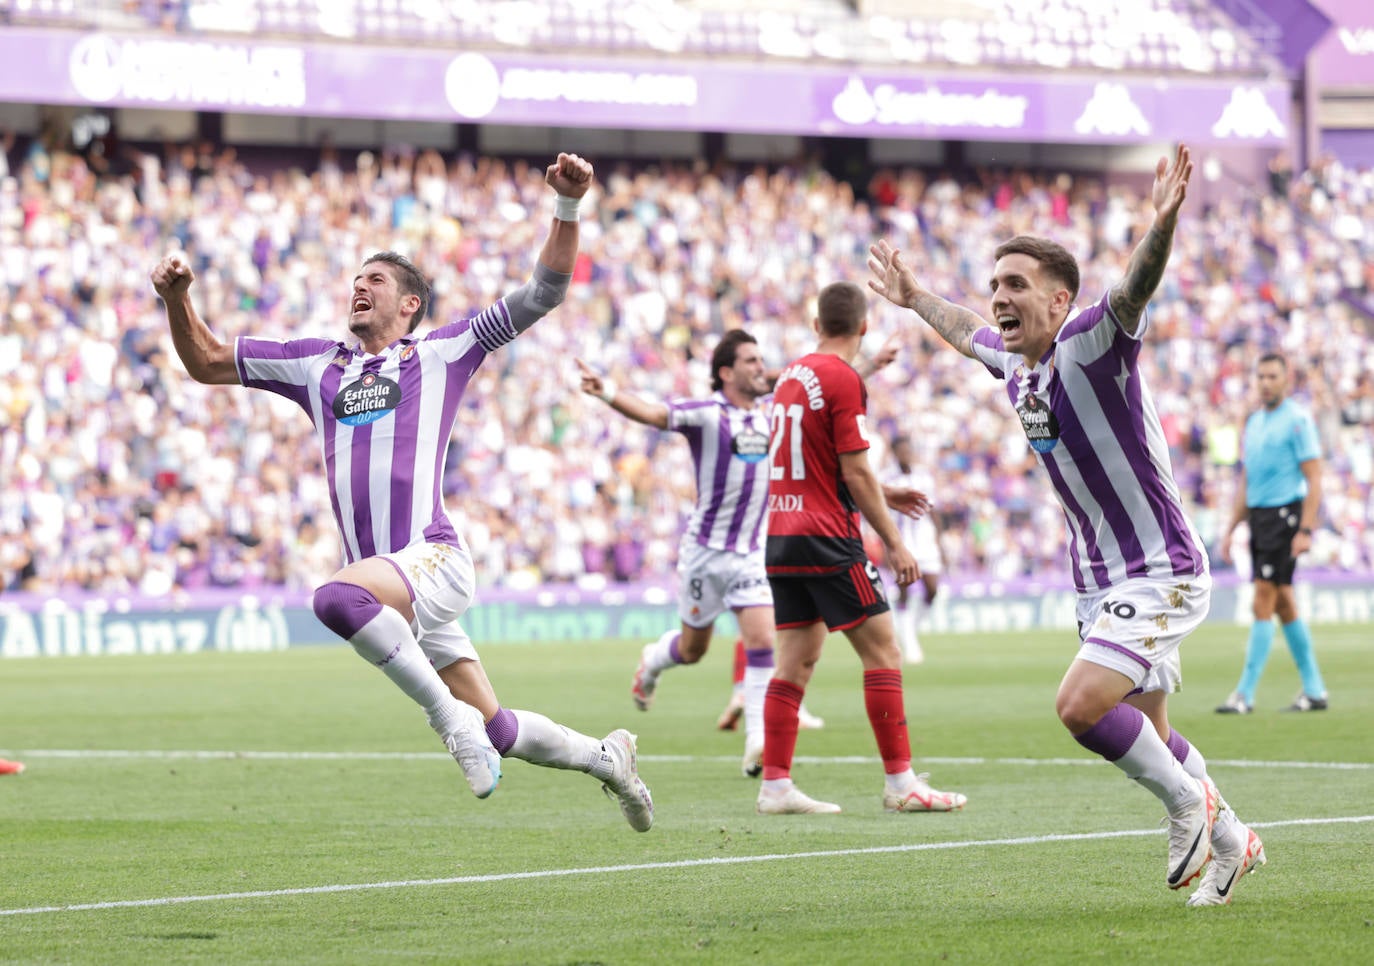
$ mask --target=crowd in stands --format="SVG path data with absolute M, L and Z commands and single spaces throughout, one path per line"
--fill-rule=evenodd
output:
M 433 276 L 436 322 L 467 318 L 528 278 L 553 205 L 537 164 L 393 149 L 342 157 L 325 148 L 306 165 L 247 163 L 233 149 L 200 144 L 100 158 L 4 137 L 0 154 L 0 590 L 161 594 L 211 587 L 314 587 L 342 563 L 311 422 L 293 405 L 270 394 L 193 383 L 177 360 L 146 274 L 160 254 L 177 247 L 191 254 L 197 306 L 219 337 L 327 335 L 344 339 L 349 282 L 364 256 L 381 249 L 402 250 Z M 1051 235 L 1083 261 L 1082 306 L 1115 281 L 1151 210 L 1139 189 L 1092 176 L 984 171 L 964 180 L 917 170 L 878 170 L 867 184 L 851 185 L 810 164 L 765 167 L 694 164 L 635 166 L 597 157 L 599 188 L 584 208 L 582 252 L 566 304 L 485 363 L 465 396 L 444 474 L 445 503 L 469 539 L 484 587 L 669 580 L 694 484 L 685 442 L 616 416 L 577 389 L 576 356 L 643 396 L 706 393 L 710 348 L 725 329 L 747 327 L 776 368 L 810 349 L 813 295 L 835 279 L 865 280 L 867 246 L 891 237 L 933 290 L 982 309 L 995 244 L 1021 231 Z M 1374 289 L 1374 175 L 1325 162 L 1297 175 L 1277 168 L 1272 187 L 1244 200 L 1189 204 L 1157 299 L 1143 358 L 1185 497 L 1202 536 L 1214 549 L 1234 499 L 1241 422 L 1253 403 L 1251 370 L 1261 352 L 1284 351 L 1296 372 L 1296 394 L 1316 415 L 1328 456 L 1322 521 L 1310 564 L 1374 571 L 1374 339 L 1360 301 Z M 875 297 L 867 351 L 896 338 L 898 360 L 870 379 L 871 424 L 883 436 L 910 435 L 927 470 L 949 572 L 994 580 L 1063 576 L 1063 522 L 997 382 L 946 347 L 925 327 Z

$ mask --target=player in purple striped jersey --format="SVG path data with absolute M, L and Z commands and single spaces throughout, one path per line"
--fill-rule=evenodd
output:
M 442 325 L 421 338 L 414 333 L 429 307 L 430 289 L 422 273 L 403 256 L 387 251 L 368 257 L 352 283 L 348 324 L 353 341 L 311 338 L 282 341 L 241 337 L 232 345 L 219 341 L 195 310 L 189 292 L 194 276 L 184 256 L 167 256 L 151 272 L 152 285 L 164 302 L 175 348 L 193 379 L 208 384 L 240 384 L 273 392 L 299 403 L 315 425 L 347 561 L 314 595 L 315 614 L 422 707 L 479 798 L 488 797 L 500 779 L 500 757 L 507 755 L 542 765 L 586 772 L 603 782 L 635 831 L 652 826 L 653 803 L 637 772 L 635 737 L 622 728 L 599 740 L 572 731 L 539 714 L 502 708 L 471 642 L 458 622 L 475 592 L 474 567 L 467 547 L 443 509 L 439 477 L 462 392 L 487 355 L 510 341 L 564 300 L 579 244 L 578 203 L 593 182 L 593 166 L 575 154 L 561 154 L 546 170 L 546 181 L 557 193 L 552 224 L 530 280 L 473 319 Z
M 755 338 L 739 328 L 724 334 L 711 355 L 712 396 L 704 399 L 675 399 L 666 403 L 645 400 L 617 388 L 580 359 L 581 389 L 637 422 L 682 434 L 688 442 L 696 472 L 696 505 L 679 545 L 679 628 L 644 646 L 631 691 L 638 708 L 648 710 L 660 673 L 674 666 L 698 663 L 708 650 L 716 618 L 728 609 L 735 613 L 745 645 L 746 663 L 744 686 L 745 750 L 741 769 L 749 776 L 757 776 L 763 743 L 762 702 L 773 668 L 773 601 L 763 561 L 764 522 L 767 514 L 769 422 L 765 407 L 759 404 L 771 391 L 771 382 Z
M 870 248 L 871 288 L 897 305 L 911 309 L 953 346 L 1001 379 L 1038 460 L 1048 473 L 1068 524 L 1070 561 L 1079 596 L 1080 647 L 1057 692 L 1057 715 L 1079 743 L 1110 761 L 1162 801 L 1171 818 L 1167 886 L 1182 889 L 1214 859 L 1188 905 L 1229 904 L 1236 881 L 1265 858 L 1260 840 L 1220 798 L 1200 753 L 1168 723 L 1166 696 L 1180 685 L 1179 643 L 1207 615 L 1211 583 L 1206 552 L 1183 510 L 1158 416 L 1138 364 L 1148 302 L 1162 277 L 1193 166 L 1187 147 L 1180 145 L 1174 158 L 1159 160 L 1152 191 L 1155 219 L 1129 259 L 1123 278 L 1091 306 L 1075 312 L 1080 270 L 1072 254 L 1050 240 L 1021 235 L 999 246 L 991 282 L 991 324 L 974 311 L 953 304 L 924 289 L 888 241 Z

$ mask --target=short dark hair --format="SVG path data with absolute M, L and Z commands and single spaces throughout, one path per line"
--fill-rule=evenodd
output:
M 1286 372 L 1288 367 L 1286 359 L 1282 354 L 1275 352 L 1267 352 L 1260 357 L 1257 363 L 1257 367 L 1266 363 L 1276 363 Z
M 868 303 L 864 290 L 855 283 L 846 281 L 832 283 L 823 288 L 817 297 L 817 319 L 821 337 L 839 337 L 857 334 L 867 314 Z
M 737 358 L 739 347 L 744 344 L 757 344 L 757 339 L 742 329 L 732 329 L 724 334 L 713 351 L 711 359 L 711 386 L 713 391 L 721 391 L 724 385 L 719 373 L 721 368 L 734 366 Z
M 420 306 L 410 321 L 409 332 L 413 332 L 427 315 L 431 303 L 432 293 L 430 285 L 421 270 L 408 259 L 399 253 L 388 250 L 372 254 L 363 262 L 364 266 L 377 262 L 384 262 L 394 267 L 398 287 L 402 295 L 417 295 L 420 300 Z
M 1076 259 L 1065 247 L 1046 238 L 1028 235 L 1019 235 L 999 245 L 993 254 L 996 261 L 1009 254 L 1024 254 L 1036 260 L 1048 276 L 1061 283 L 1069 290 L 1071 301 L 1077 298 L 1080 285 L 1080 270 Z

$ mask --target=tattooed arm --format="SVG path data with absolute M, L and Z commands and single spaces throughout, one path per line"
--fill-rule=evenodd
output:
M 974 311 L 957 305 L 937 296 L 920 286 L 910 268 L 902 260 L 900 254 L 884 239 L 870 248 L 869 267 L 874 277 L 868 282 L 870 288 L 898 306 L 911 309 L 936 331 L 954 348 L 965 356 L 973 358 L 972 337 L 975 331 L 989 323 Z
M 1151 227 L 1132 253 L 1124 278 L 1110 289 L 1109 300 L 1112 311 L 1126 332 L 1133 335 L 1137 332 L 1146 306 L 1161 280 L 1170 254 L 1179 212 L 1193 168 L 1187 146 L 1180 144 L 1172 164 L 1162 157 L 1158 162 L 1152 194 L 1156 215 Z

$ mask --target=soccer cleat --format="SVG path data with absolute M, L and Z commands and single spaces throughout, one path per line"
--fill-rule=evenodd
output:
M 903 650 L 903 657 L 904 663 L 912 665 L 918 665 L 924 662 L 925 656 L 921 645 L 917 642 L 910 642 Z
M 484 799 L 493 793 L 501 777 L 501 757 L 488 737 L 481 714 L 471 705 L 463 705 L 457 725 L 454 730 L 442 735 L 445 745 L 449 752 L 462 768 L 471 789 L 477 798 Z
M 733 691 L 730 700 L 716 722 L 717 730 L 734 731 L 743 714 L 744 708 L 744 700 L 742 688 Z
M 814 800 L 802 792 L 794 784 L 790 784 L 783 792 L 770 792 L 767 787 L 761 787 L 756 804 L 756 813 L 766 815 L 797 814 L 833 814 L 842 812 L 841 807 L 837 804 Z
M 1267 862 L 1262 841 L 1253 830 L 1245 826 L 1240 826 L 1245 832 L 1243 848 L 1234 850 L 1214 849 L 1213 858 L 1198 887 L 1185 903 L 1191 907 L 1231 904 L 1234 888 L 1244 875 Z
M 1291 705 L 1284 709 L 1285 711 L 1298 712 L 1323 711 L 1328 709 L 1328 701 L 1326 697 L 1311 697 L 1301 690 Z
M 1250 714 L 1254 707 L 1238 692 L 1233 692 L 1224 703 L 1215 708 L 1215 712 L 1219 714 Z
M 602 758 L 609 758 L 612 765 L 612 774 L 601 787 L 608 796 L 616 799 L 624 816 L 632 828 L 638 832 L 648 831 L 653 824 L 654 808 L 650 792 L 638 776 L 637 763 L 636 736 L 625 729 L 616 729 L 602 740 Z
M 745 777 L 756 778 L 762 773 L 763 767 L 761 761 L 763 742 L 761 738 L 752 740 L 746 736 L 745 750 L 742 761 L 742 773 Z
M 916 776 L 916 785 L 901 792 L 884 791 L 883 806 L 886 811 L 907 813 L 922 812 L 948 812 L 962 809 L 967 801 L 966 795 L 955 792 L 943 792 L 931 788 L 927 782 L 928 774 L 923 773 Z
M 824 728 L 825 723 L 824 719 L 811 713 L 803 703 L 798 710 L 798 727 L 802 730 L 820 730 Z
M 648 658 L 651 650 L 657 642 L 652 642 L 645 645 L 641 653 L 641 659 L 634 675 L 631 692 L 636 707 L 643 711 L 649 710 L 656 687 L 656 681 L 657 675 L 652 673 L 648 669 Z
M 0 759 L 0 775 L 19 774 L 25 770 L 25 765 L 21 762 L 3 759 Z
M 1199 784 L 1199 801 L 1180 815 L 1168 817 L 1169 854 L 1166 884 L 1172 889 L 1183 888 L 1192 882 L 1201 872 L 1212 853 L 1211 834 L 1219 809 L 1219 793 L 1210 779 L 1204 778 Z

